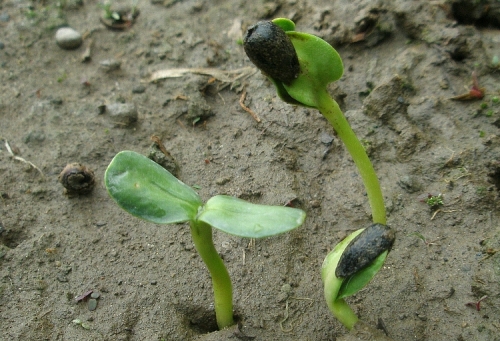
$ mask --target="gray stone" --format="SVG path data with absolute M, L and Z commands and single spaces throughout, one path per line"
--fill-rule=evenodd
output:
M 145 92 L 146 91 L 146 87 L 143 85 L 137 85 L 132 88 L 132 93 L 137 94 L 141 94 Z
M 59 29 L 58 29 L 55 36 L 56 42 L 62 49 L 70 50 L 80 47 L 83 41 L 81 34 L 75 30 L 69 27 L 64 27 Z
M 334 137 L 325 132 L 322 132 L 320 136 L 320 140 L 323 144 L 328 145 L 329 145 L 333 142 L 334 138 Z

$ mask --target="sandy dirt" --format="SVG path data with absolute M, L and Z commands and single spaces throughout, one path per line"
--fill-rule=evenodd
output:
M 336 47 L 345 62 L 345 76 L 329 88 L 369 153 L 380 180 L 389 214 L 388 221 L 398 237 L 383 269 L 367 287 L 347 300 L 362 320 L 372 327 L 380 326 L 394 340 L 500 340 L 500 130 L 500 3 L 496 1 L 439 0 L 389 1 L 351 0 L 324 1 L 300 0 L 268 1 L 138 0 L 140 14 L 129 28 L 111 31 L 99 20 L 104 11 L 95 0 L 38 1 L 4 0 L 0 6 L 0 340 L 342 340 L 349 332 L 330 314 L 323 297 L 320 269 L 325 255 L 351 231 L 370 225 L 370 211 L 363 186 L 352 159 L 327 122 L 316 110 L 283 104 L 269 81 L 253 67 L 238 41 L 246 28 L 260 20 L 287 16 L 295 21 L 298 30 L 318 35 Z M 174 160 L 170 161 L 182 182 L 195 187 L 204 201 L 216 194 L 230 194 L 256 203 L 279 205 L 292 204 L 308 212 L 304 225 L 285 235 L 253 241 L 215 232 L 214 241 L 233 279 L 235 311 L 241 328 L 215 331 L 210 276 L 194 248 L 187 225 L 156 225 L 135 219 L 117 207 L 103 185 L 104 171 L 115 154 L 123 149 L 150 155 L 153 134 L 159 137 Z M 95 171 L 95 189 L 88 195 L 66 195 L 57 177 L 67 163 L 80 163 Z M 56 28 L 67 24 L 83 35 L 83 45 L 75 50 L 62 50 L 55 42 Z M 188 72 L 177 78 L 150 80 L 158 71 L 182 68 L 212 68 L 211 75 Z M 96 310 L 90 311 L 87 303 L 74 300 L 89 289 L 99 293 Z M 483 99 L 455 100 L 451 98 L 471 92 L 475 72 Z M 107 110 L 117 103 L 131 104 L 129 116 Z M 432 208 L 423 201 L 430 195 L 442 195 L 443 205 Z M 245 92 L 244 104 L 259 116 L 260 124 L 238 103 Z M 486 296 L 478 310 L 471 304 Z

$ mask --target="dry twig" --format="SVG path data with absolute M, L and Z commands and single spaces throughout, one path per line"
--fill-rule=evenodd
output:
M 20 161 L 27 164 L 38 171 L 42 176 L 43 177 L 44 175 L 42 171 L 35 165 L 32 162 L 28 161 L 21 157 L 15 155 L 12 150 L 7 140 L 5 140 L 5 146 L 8 152 L 14 160 Z
M 171 78 L 178 78 L 190 73 L 197 74 L 201 74 L 211 76 L 216 79 L 222 82 L 231 84 L 240 79 L 249 77 L 257 71 L 257 69 L 252 67 L 246 67 L 238 69 L 227 71 L 214 68 L 177 68 L 160 70 L 153 72 L 149 79 L 143 80 L 143 82 L 154 82 L 162 79 Z
M 158 147 L 165 156 L 170 157 L 171 157 L 171 154 L 167 151 L 160 138 L 161 137 L 155 136 L 157 135 L 153 135 L 152 134 L 151 139 Z
M 244 101 L 246 97 L 246 90 L 243 90 L 242 94 L 239 101 L 240 106 L 254 118 L 256 122 L 260 123 L 261 121 L 257 114 L 249 108 L 244 104 Z

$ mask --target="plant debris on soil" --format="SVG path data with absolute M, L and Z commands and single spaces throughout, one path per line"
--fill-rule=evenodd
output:
M 280 17 L 291 18 L 301 30 L 318 36 L 335 46 L 344 61 L 345 74 L 329 88 L 366 149 L 379 176 L 388 212 L 388 225 L 396 231 L 396 240 L 383 269 L 366 288 L 347 300 L 367 327 L 383 326 L 384 333 L 394 340 L 498 340 L 500 307 L 500 252 L 499 172 L 500 148 L 500 8 L 497 0 L 257 1 L 146 0 L 113 2 L 106 13 L 104 1 L 5 1 L 0 4 L 0 140 L 0 340 L 347 340 L 350 334 L 330 313 L 324 300 L 320 269 L 324 257 L 347 233 L 369 225 L 371 219 L 363 185 L 354 163 L 326 120 L 316 110 L 291 106 L 278 99 L 273 85 L 248 60 L 240 43 L 245 30 L 259 21 Z M 260 204 L 279 205 L 291 204 L 308 212 L 304 225 L 288 234 L 264 240 L 250 240 L 214 232 L 214 242 L 234 282 L 234 306 L 238 327 L 216 331 L 209 273 L 195 251 L 186 226 L 149 224 L 127 215 L 109 198 L 103 183 L 105 167 L 120 150 L 132 150 L 145 155 L 153 154 L 151 136 L 156 136 L 156 155 L 164 155 L 180 180 L 196 189 L 203 200 L 222 193 Z M 95 175 L 85 195 L 65 195 L 57 177 L 67 164 L 82 164 Z M 70 26 L 84 41 L 77 49 L 62 49 L 55 40 L 56 30 Z M 445 200 L 431 209 L 417 198 L 424 193 L 439 193 Z M 452 100 L 463 93 L 468 100 Z

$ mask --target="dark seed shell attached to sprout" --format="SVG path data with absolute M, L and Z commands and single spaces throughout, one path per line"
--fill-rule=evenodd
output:
M 300 67 L 297 55 L 294 47 L 290 39 L 282 29 L 271 21 L 261 21 L 248 29 L 244 38 L 244 49 L 250 60 L 262 71 L 270 77 L 275 80 L 288 84 L 298 77 L 300 71 Z
M 358 235 L 352 240 L 344 251 L 340 259 L 336 269 L 335 274 L 338 278 L 346 278 L 351 276 L 369 265 L 381 254 L 385 251 L 390 250 L 395 240 L 395 234 L 394 230 L 385 225 L 379 224 L 373 224 Z
M 64 186 L 68 194 L 85 194 L 91 192 L 94 187 L 95 183 L 95 176 L 93 171 L 85 166 L 78 163 L 72 163 L 67 165 L 59 175 L 59 179 L 60 183 Z

